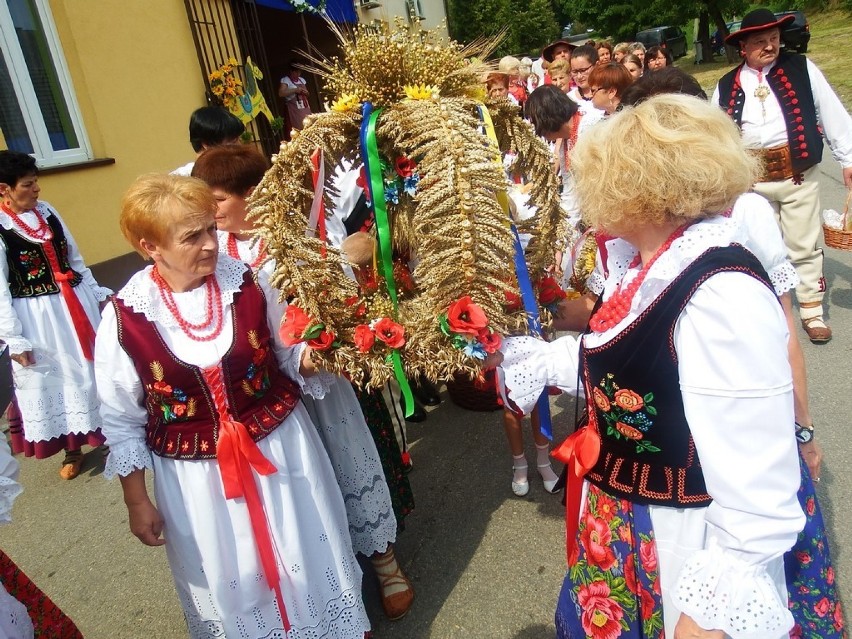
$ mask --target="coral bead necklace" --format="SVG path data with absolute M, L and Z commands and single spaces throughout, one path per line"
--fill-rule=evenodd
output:
M 38 222 L 38 226 L 34 228 L 30 226 L 14 211 L 4 203 L 0 206 L 5 213 L 9 215 L 23 233 L 30 239 L 38 241 L 50 241 L 53 237 L 53 233 L 45 218 L 39 214 L 35 208 L 30 211 L 35 215 Z
M 220 288 L 215 275 L 210 275 L 205 278 L 206 300 L 206 313 L 204 321 L 200 323 L 191 323 L 182 316 L 174 298 L 171 288 L 159 272 L 156 264 L 149 274 L 156 285 L 166 307 L 177 322 L 182 331 L 192 340 L 200 342 L 207 342 L 216 339 L 221 333 L 224 325 L 223 318 L 223 307 Z M 210 331 L 208 335 L 201 336 L 196 333 Z
M 629 313 L 633 299 L 653 264 L 670 248 L 674 241 L 683 235 L 690 224 L 686 224 L 675 230 L 644 265 L 634 279 L 624 289 L 619 282 L 612 296 L 603 303 L 589 321 L 590 328 L 597 333 L 604 333 L 619 324 Z M 629 266 L 631 270 L 640 264 L 641 257 L 638 253 Z
M 254 271 L 265 261 L 267 256 L 266 243 L 261 239 L 258 244 L 258 255 L 249 265 L 252 271 Z M 228 233 L 227 246 L 227 251 L 229 256 L 242 261 L 242 259 L 239 254 L 236 235 L 233 233 Z

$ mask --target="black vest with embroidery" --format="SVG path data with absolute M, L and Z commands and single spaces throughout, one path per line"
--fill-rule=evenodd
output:
M 6 257 L 9 269 L 9 282 L 11 297 L 16 298 L 25 298 L 59 293 L 59 288 L 42 244 L 29 240 L 17 232 L 0 226 L 0 235 L 6 246 Z M 53 215 L 46 215 L 45 218 L 53 234 L 52 243 L 60 266 L 63 272 L 73 272 L 73 278 L 68 282 L 73 286 L 77 286 L 82 280 L 82 276 L 70 267 L 67 243 L 60 221 Z
M 674 339 L 675 326 L 683 310 L 698 287 L 711 276 L 721 272 L 743 272 L 761 281 L 771 290 L 768 277 L 756 258 L 738 244 L 728 247 L 710 249 L 699 257 L 629 326 L 611 341 L 596 348 L 581 348 L 581 358 L 589 407 L 589 419 L 595 422 L 601 437 L 601 451 L 598 461 L 585 478 L 610 494 L 643 504 L 685 508 L 706 506 L 711 502 L 684 410 Z
M 818 125 L 814 98 L 804 56 L 784 52 L 779 57 L 775 65 L 766 77 L 768 85 L 777 99 L 782 111 L 787 131 L 793 169 L 796 173 L 801 173 L 820 162 L 823 150 L 823 139 Z M 719 82 L 719 98 L 720 104 L 741 128 L 743 108 L 746 96 L 738 80 L 738 75 L 745 62 L 725 75 Z

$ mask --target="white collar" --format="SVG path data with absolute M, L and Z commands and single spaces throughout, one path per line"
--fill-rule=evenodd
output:
M 7 230 L 19 231 L 18 225 L 14 222 L 13 218 L 0 208 L 0 226 Z M 41 216 L 46 222 L 49 215 L 55 215 L 53 208 L 47 203 L 39 200 L 35 208 Z M 34 224 L 36 219 L 32 210 L 21 212 L 20 217 L 28 224 L 31 220 Z M 28 234 L 27 239 L 31 239 Z M 37 242 L 40 240 L 34 240 Z
M 159 290 L 150 275 L 153 267 L 149 265 L 135 274 L 125 286 L 117 293 L 117 297 L 135 312 L 143 314 L 147 320 L 169 328 L 175 328 L 179 326 L 176 319 L 164 303 Z M 248 265 L 227 255 L 219 254 L 215 274 L 220 288 L 223 305 L 228 306 L 233 302 L 234 296 L 242 284 L 245 272 L 249 269 Z M 206 314 L 206 287 L 202 286 L 183 293 L 174 293 L 173 296 L 182 316 L 189 322 L 197 323 L 203 320 Z

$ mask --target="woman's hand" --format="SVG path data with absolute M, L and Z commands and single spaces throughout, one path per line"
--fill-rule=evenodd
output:
M 501 352 L 498 351 L 494 353 L 487 356 L 487 358 L 483 361 L 482 368 L 485 370 L 489 370 L 497 367 L 501 365 L 503 361 L 504 357 Z
M 812 441 L 805 444 L 799 444 L 800 452 L 808 468 L 812 479 L 818 483 L 820 479 L 821 465 L 823 456 L 823 452 L 818 443 L 814 440 L 810 440 Z
M 725 639 L 725 633 L 720 630 L 705 630 L 698 625 L 692 618 L 682 613 L 676 625 L 674 635 L 674 639 Z
M 143 544 L 150 546 L 161 546 L 167 542 L 161 537 L 164 521 L 156 508 L 148 498 L 137 503 L 127 504 L 129 516 L 130 530 Z
M 311 356 L 313 351 L 312 347 L 306 347 L 303 352 L 301 358 L 299 372 L 303 378 L 307 378 L 312 376 L 317 373 L 317 368 Z
M 13 360 L 22 366 L 25 367 L 29 366 L 35 363 L 32 351 L 26 351 L 16 355 L 11 355 L 11 359 Z

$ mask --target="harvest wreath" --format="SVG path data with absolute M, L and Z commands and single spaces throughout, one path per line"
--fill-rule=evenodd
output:
M 346 373 L 355 384 L 383 385 L 391 376 L 423 374 L 433 380 L 445 380 L 460 372 L 477 375 L 483 358 L 498 347 L 504 334 L 527 332 L 528 311 L 515 302 L 521 294 L 513 263 L 520 244 L 511 228 L 506 176 L 499 153 L 509 153 L 516 158 L 510 170 L 532 184 L 528 198 L 537 213 L 516 226 L 531 237 L 525 255 L 534 290 L 543 281 L 545 319 L 553 300 L 552 282 L 544 277 L 566 232 L 549 150 L 509 102 L 488 102 L 481 88 L 484 60 L 498 42 L 489 40 L 464 47 L 428 31 L 411 31 L 399 24 L 381 31 L 358 25 L 348 34 L 335 29 L 341 44 L 341 58 L 311 59 L 312 71 L 323 76 L 334 100 L 329 111 L 309 117 L 304 129 L 283 145 L 250 201 L 250 213 L 276 267 L 271 281 L 290 302 L 280 333 L 288 343 L 309 342 L 319 365 L 336 373 Z M 342 160 L 365 165 L 363 181 L 375 218 L 368 258 L 355 265 L 362 276 L 355 280 L 344 273 L 357 260 L 327 243 L 323 235 L 324 207 L 330 207 L 330 176 Z M 417 257 L 413 274 L 400 267 L 399 255 Z M 528 290 L 527 300 L 539 291 Z

